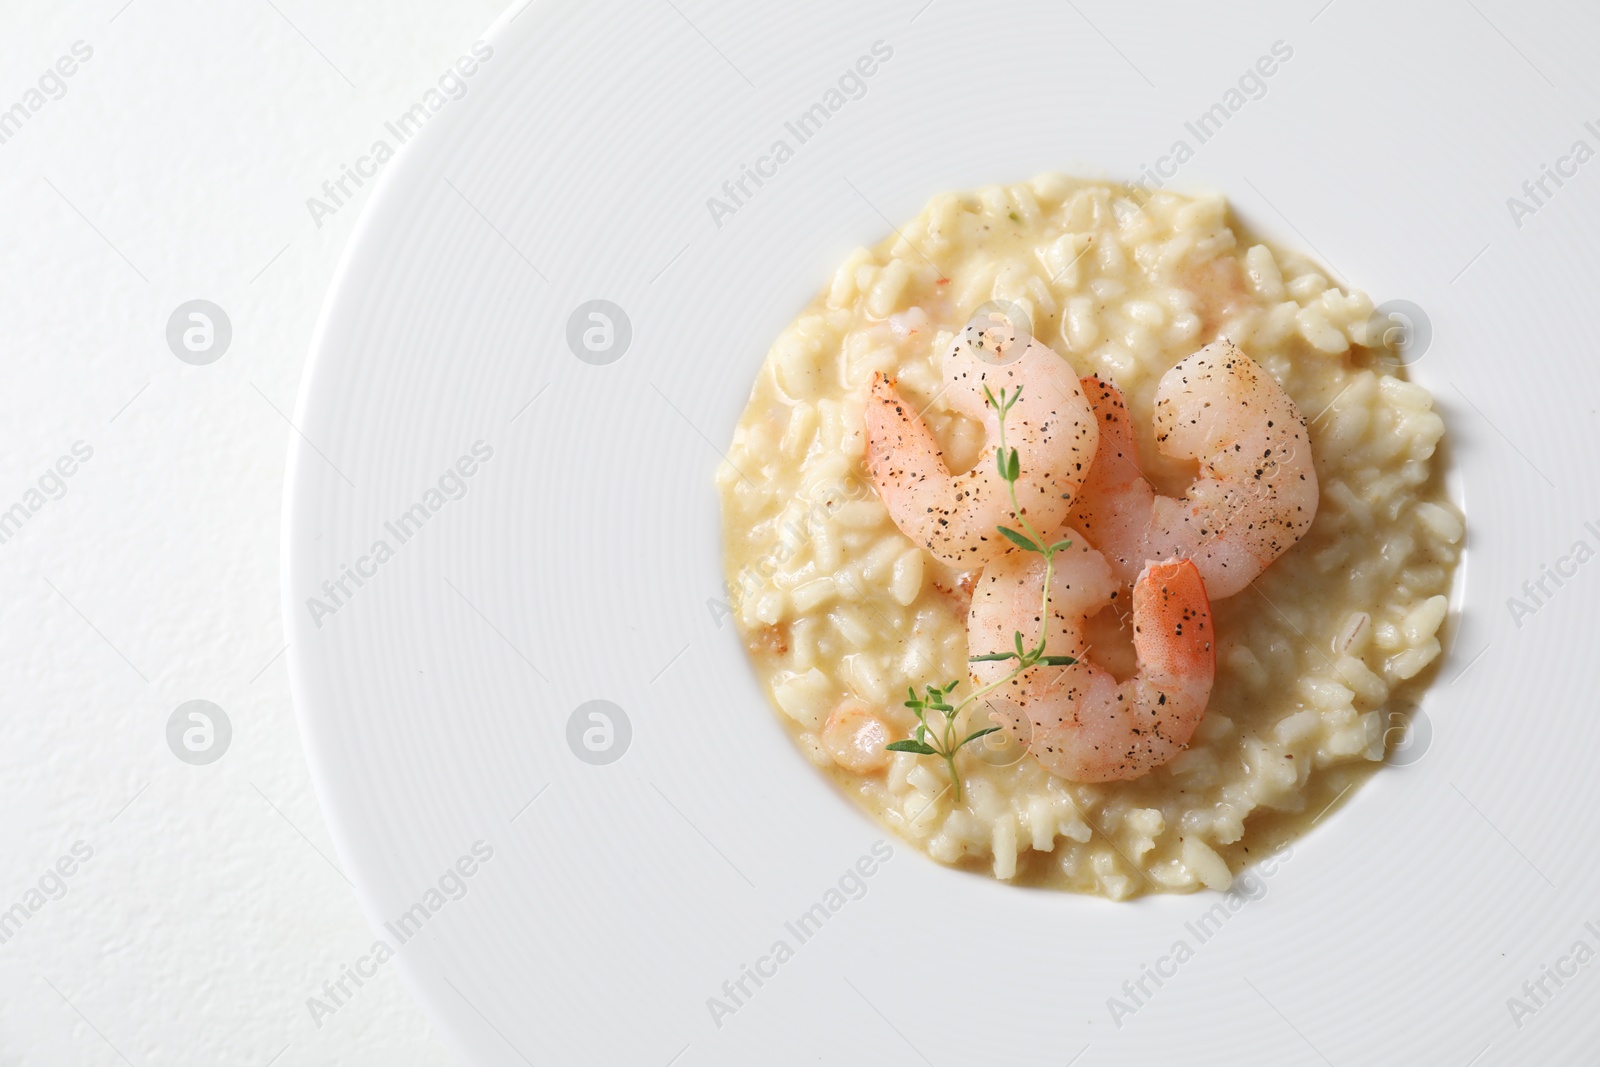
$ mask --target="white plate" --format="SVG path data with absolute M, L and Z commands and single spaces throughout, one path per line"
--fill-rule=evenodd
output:
M 384 176 L 333 288 L 299 405 L 284 539 L 292 679 L 316 779 L 345 866 L 419 996 L 474 1063 L 1057 1063 L 1082 1063 L 1462 1063 L 1578 1062 L 1600 991 L 1600 965 L 1582 966 L 1538 1006 L 1521 989 L 1581 939 L 1594 946 L 1597 793 L 1593 604 L 1600 564 L 1584 562 L 1535 614 L 1514 620 L 1506 602 L 1581 539 L 1599 549 L 1592 299 L 1600 162 L 1583 167 L 1517 228 L 1504 201 L 1579 138 L 1600 145 L 1558 83 L 1588 68 L 1570 21 L 1529 25 L 1504 4 L 1426 11 L 1358 3 L 1150 13 L 1109 3 L 861 4 L 836 0 L 751 11 L 679 0 L 653 5 L 538 3 L 493 35 L 494 55 Z M 767 708 L 720 601 L 718 516 L 711 475 L 768 345 L 853 246 L 875 242 L 935 192 L 1061 171 L 1132 177 L 1182 137 L 1196 150 L 1174 184 L 1225 190 L 1248 225 L 1322 257 L 1350 284 L 1426 308 L 1434 337 L 1415 374 L 1438 395 L 1468 509 L 1471 548 L 1454 648 L 1426 705 L 1432 739 L 1420 761 L 1380 772 L 1203 944 L 1188 925 L 1223 897 L 1171 897 L 1130 904 L 1016 889 L 942 869 L 905 844 L 804 944 L 788 928 L 884 835 L 803 761 Z M 591 699 L 625 708 L 633 737 L 620 761 L 589 766 L 568 747 L 568 717 Z M 632 345 L 606 366 L 579 361 L 565 340 L 574 309 L 600 298 L 626 309 Z M 1203 145 L 1187 127 L 1280 39 L 1294 55 Z M 881 39 L 894 53 L 805 145 L 787 127 Z M 404 545 L 387 528 L 480 439 L 494 454 Z M 386 928 L 480 840 L 494 853 L 405 945 Z M 798 151 L 718 227 L 705 203 L 781 137 Z M 396 551 L 334 614 L 313 622 L 306 600 L 382 538 Z M 1133 1015 L 1114 1021 L 1107 1001 L 1183 939 L 1196 951 Z M 706 1003 L 782 938 L 796 951 L 718 1027 Z

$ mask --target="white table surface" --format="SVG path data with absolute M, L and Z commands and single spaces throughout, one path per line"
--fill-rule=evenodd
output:
M 286 447 L 312 329 L 340 254 L 373 190 L 370 180 L 319 220 L 306 203 L 362 157 L 504 13 L 504 0 L 101 0 L 49 5 L 0 0 L 0 352 L 7 384 L 0 397 L 0 644 L 5 656 L 0 774 L 0 1066 L 410 1067 L 454 1063 L 391 965 L 336 1000 L 328 991 L 377 939 L 337 861 L 304 760 L 286 676 L 280 590 L 280 532 Z M 1591 91 L 1576 3 L 1562 2 L 1529 19 L 1505 3 L 1461 14 L 1478 44 L 1460 61 L 1488 64 L 1478 86 L 1484 132 L 1440 134 L 1385 114 L 1384 137 L 1340 150 L 1407 156 L 1415 173 L 1472 200 L 1474 213 L 1424 212 L 1462 272 L 1431 290 L 1457 310 L 1493 289 L 1483 272 L 1564 263 L 1582 280 L 1581 227 L 1596 189 L 1579 181 L 1512 246 L 1501 200 L 1571 143 Z M 1475 1061 L 1521 1062 L 1500 1000 L 1551 959 L 1574 903 L 1543 912 L 1508 906 L 1473 935 L 1502 947 L 1483 998 L 1483 1031 L 1453 1035 Z M 230 348 L 206 366 L 179 360 L 166 339 L 174 309 L 197 298 L 216 303 L 232 323 Z M 224 708 L 234 733 L 221 759 L 193 766 L 169 748 L 168 721 L 180 704 L 199 699 Z M 1531 407 L 1553 427 L 1589 405 L 1581 392 L 1547 402 L 1526 375 L 1451 427 L 1501 445 L 1487 418 Z M 1513 647 L 1532 673 L 1582 652 L 1588 608 L 1578 596 L 1539 618 L 1539 638 Z M 1437 925 L 1422 939 L 1405 900 L 1374 899 L 1373 911 L 1398 931 L 1396 944 L 1449 949 L 1403 962 L 1421 973 L 1466 952 L 1459 927 Z M 1502 557 L 1518 581 L 1559 552 L 1593 498 L 1573 494 L 1546 533 Z M 1521 353 L 1522 328 L 1486 299 L 1459 321 Z M 1522 623 L 1497 614 L 1516 581 L 1492 570 L 1486 614 L 1503 632 Z M 1491 796 L 1514 792 L 1517 766 L 1469 769 Z M 1482 812 L 1456 811 L 1492 847 L 1518 848 Z M 1563 94 L 1560 108 L 1522 108 L 1522 83 Z M 1567 454 L 1556 472 L 1581 488 L 1592 460 Z M 1506 438 L 1499 460 L 1531 485 L 1520 448 Z M 1548 835 L 1544 853 L 1567 846 L 1560 822 L 1542 819 L 1533 832 Z M 73 75 L 59 83 L 46 73 L 78 46 Z M 1506 147 L 1488 167 L 1462 145 Z M 1588 986 L 1560 1001 L 1558 1012 L 1581 1011 Z M 1541 459 L 1560 442 L 1553 428 L 1530 451 Z M 1567 867 L 1587 871 L 1592 854 L 1568 851 Z M 1441 294 L 1482 258 L 1455 297 Z M 1495 729 L 1486 710 L 1468 728 Z
M 0 147 L 0 343 L 8 388 L 0 392 L 0 512 L 12 506 L 79 440 L 94 453 L 0 548 L 0 635 L 4 644 L 0 913 L 20 902 L 77 842 L 93 856 L 0 944 L 0 1065 L 427 1065 L 452 1063 L 392 967 L 380 971 L 318 1021 L 306 1005 L 375 941 L 336 862 L 301 751 L 285 673 L 279 593 L 279 524 L 288 426 L 320 302 L 371 183 L 318 226 L 305 202 L 364 152 L 502 13 L 498 0 L 357 0 L 333 5 L 300 0 L 102 0 L 65 6 L 12 3 L 0 10 L 0 112 L 18 102 L 80 40 L 93 54 Z M 222 306 L 234 328 L 230 349 L 211 365 L 187 365 L 167 349 L 166 322 L 177 305 L 201 297 Z M 181 702 L 208 699 L 224 709 L 235 731 L 226 754 L 207 766 L 182 763 L 167 746 L 166 721 Z

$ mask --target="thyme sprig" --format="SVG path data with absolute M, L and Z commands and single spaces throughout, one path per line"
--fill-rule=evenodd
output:
M 961 713 L 984 695 L 1008 683 L 1033 666 L 1069 666 L 1077 662 L 1073 657 L 1046 655 L 1049 618 L 1049 592 L 1053 576 L 1054 555 L 1070 546 L 1070 539 L 1049 543 L 1034 527 L 1019 504 L 1016 487 L 1021 473 L 1019 453 L 1006 445 L 1005 421 L 1023 393 L 1021 385 L 1011 394 L 1003 388 L 997 398 L 986 384 L 983 388 L 984 401 L 999 414 L 998 442 L 994 456 L 998 472 L 1006 484 L 1012 510 L 1022 530 L 997 525 L 996 530 L 1017 548 L 1044 556 L 1045 570 L 1040 612 L 1041 626 L 1037 643 L 1027 647 L 1022 632 L 1014 631 L 1014 649 L 969 656 L 969 663 L 1015 661 L 1016 665 L 1006 676 L 979 688 L 952 705 L 949 698 L 961 681 L 925 686 L 925 694 L 919 697 L 913 687 L 908 687 L 908 700 L 903 703 L 916 714 L 918 724 L 911 738 L 888 743 L 887 750 L 939 757 L 945 761 L 953 784 L 955 802 L 962 801 L 962 784 L 954 762 L 957 754 L 966 744 L 1002 729 L 997 725 L 975 731 L 958 740 L 957 720 Z M 930 722 L 930 713 L 939 716 Z

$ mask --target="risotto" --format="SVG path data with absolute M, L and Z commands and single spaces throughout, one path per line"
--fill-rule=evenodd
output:
M 940 862 L 1007 879 L 1123 899 L 1144 892 L 1228 888 L 1235 872 L 1310 828 L 1383 761 L 1403 709 L 1431 674 L 1465 528 L 1443 487 L 1437 449 L 1445 428 L 1426 391 L 1408 380 L 1364 293 L 1340 290 L 1314 260 L 1243 237 L 1220 196 L 1183 196 L 1047 175 L 1027 183 L 936 197 L 889 241 L 853 252 L 823 291 L 770 348 L 717 479 L 723 507 L 726 574 L 731 604 L 755 669 L 801 752 L 878 820 Z M 958 680 L 957 697 L 974 687 L 967 629 L 978 568 L 946 563 L 900 530 L 868 472 L 867 410 L 882 375 L 926 421 L 952 472 L 994 463 L 982 423 L 955 410 L 940 365 L 976 309 L 1003 300 L 1076 376 L 1095 374 L 1122 392 L 1143 472 L 1159 493 L 1182 495 L 1196 469 L 1159 451 L 1154 426 L 1158 382 L 1179 362 L 1221 338 L 1232 342 L 1284 391 L 1304 418 L 1315 475 L 1315 519 L 1294 544 L 1242 590 L 1211 602 L 1216 674 L 1196 730 L 1177 756 L 1130 780 L 1079 783 L 1053 774 L 1002 730 L 955 754 L 956 788 L 944 760 L 884 747 L 913 736 L 919 722 L 905 694 Z M 1127 613 L 1108 608 L 1086 622 L 1093 659 L 1120 681 L 1137 673 Z M 824 727 L 843 715 L 869 725 L 842 743 Z

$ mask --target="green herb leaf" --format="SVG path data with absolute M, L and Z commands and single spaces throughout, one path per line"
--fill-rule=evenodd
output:
M 1020 476 L 1020 469 L 1019 456 L 1016 449 L 1012 448 L 1010 452 L 1008 468 L 1007 472 L 1005 476 L 1008 481 L 1013 482 L 1017 481 Z
M 922 741 L 907 739 L 889 743 L 885 748 L 890 751 L 899 751 L 910 752 L 920 755 L 937 755 L 936 750 Z
M 1041 656 L 1038 662 L 1045 665 L 1054 666 L 1071 666 L 1078 662 L 1073 656 Z
M 1014 638 L 1017 656 L 1020 658 L 1026 657 L 1028 653 L 1024 649 L 1022 642 L 1022 635 L 1020 631 L 1014 631 Z
M 1012 652 L 1006 652 L 1002 653 L 993 653 L 969 657 L 969 662 L 1000 662 L 1016 658 L 1016 653 Z
M 1023 534 L 1004 526 L 1000 526 L 996 528 L 1001 535 L 1005 537 L 1013 543 L 1027 551 L 1040 552 L 1039 546 Z
M 998 731 L 1002 728 L 999 726 L 993 726 L 975 732 L 971 734 L 962 741 L 958 747 L 959 748 L 976 739 Z
M 1054 552 L 1062 551 L 1072 545 L 1071 539 L 1064 539 L 1050 546 L 1049 551 Z

